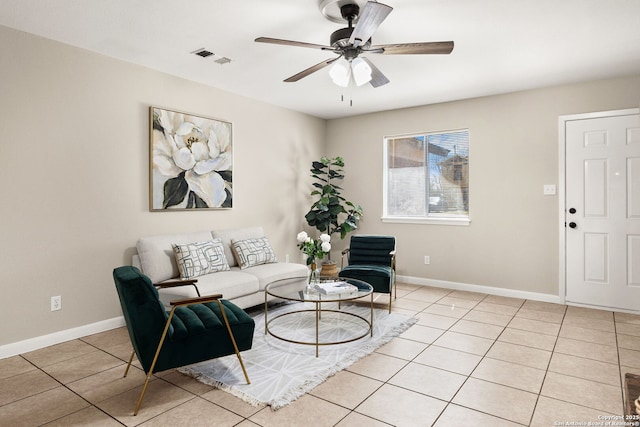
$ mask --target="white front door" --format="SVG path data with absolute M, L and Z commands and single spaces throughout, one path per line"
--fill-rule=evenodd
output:
M 566 230 L 566 302 L 626 310 L 640 310 L 640 114 L 627 112 L 628 114 L 611 116 L 603 113 L 601 117 L 565 121 L 566 161 L 566 203 L 565 210 Z

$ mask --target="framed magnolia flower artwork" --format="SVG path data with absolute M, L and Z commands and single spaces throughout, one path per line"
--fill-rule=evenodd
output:
M 150 211 L 157 211 L 199 209 L 214 209 L 231 208 L 233 199 L 232 180 L 233 161 L 232 150 L 232 124 L 224 121 L 154 107 L 150 107 Z

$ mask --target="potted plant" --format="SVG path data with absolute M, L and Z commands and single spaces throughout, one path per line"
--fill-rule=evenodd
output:
M 341 157 L 330 158 L 323 156 L 319 161 L 312 161 L 311 176 L 316 180 L 313 184 L 314 188 L 310 195 L 318 199 L 311 206 L 309 211 L 305 216 L 307 223 L 321 232 L 330 236 L 339 232 L 341 240 L 350 232 L 354 231 L 363 213 L 361 206 L 345 199 L 341 194 L 342 188 L 338 185 L 344 178 L 343 168 L 345 163 Z M 335 269 L 335 262 L 330 261 L 330 253 L 329 260 L 333 265 L 331 270 Z

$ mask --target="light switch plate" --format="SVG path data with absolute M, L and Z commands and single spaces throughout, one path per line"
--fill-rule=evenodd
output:
M 543 194 L 546 195 L 555 195 L 556 193 L 556 185 L 552 184 L 545 184 L 543 188 Z

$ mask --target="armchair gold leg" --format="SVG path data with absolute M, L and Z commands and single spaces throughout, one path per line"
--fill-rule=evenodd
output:
M 390 285 L 393 289 L 393 291 L 390 287 L 389 292 L 389 313 L 391 313 L 392 298 L 393 300 L 397 299 L 397 289 L 394 278 L 392 278 L 391 281 Z M 393 292 L 393 296 L 392 294 Z
M 155 354 L 151 365 L 147 374 L 147 376 L 140 396 L 134 411 L 134 416 L 136 416 L 140 408 L 149 383 L 150 379 L 153 374 L 156 363 L 160 352 L 168 331 L 173 316 L 176 308 L 175 305 L 170 312 L 167 320 L 160 340 Z
M 220 300 L 217 300 L 220 309 L 223 317 L 223 319 L 227 329 L 234 348 L 235 352 L 240 364 L 247 383 L 250 384 L 250 381 L 238 348 L 232 331 L 222 303 Z
M 125 372 L 123 376 L 124 377 L 128 376 L 127 375 L 132 362 L 135 352 L 136 351 L 132 350 L 128 363 L 126 367 Z
M 134 413 L 133 415 L 136 416 L 141 406 L 143 399 L 144 396 L 146 392 L 148 384 L 152 375 L 152 371 L 149 371 L 145 380 L 141 394 L 135 408 Z

